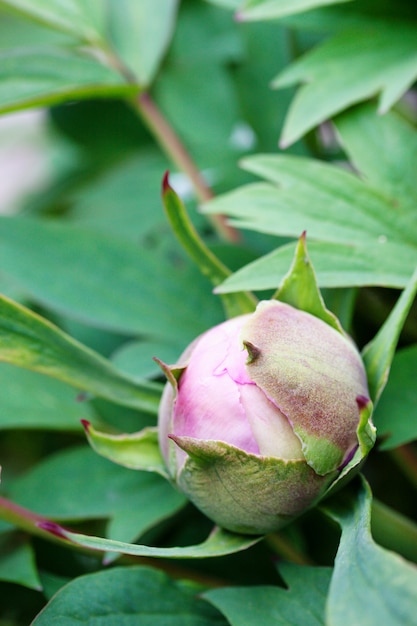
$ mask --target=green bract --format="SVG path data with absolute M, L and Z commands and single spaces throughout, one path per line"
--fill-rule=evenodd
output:
M 168 378 L 159 412 L 159 438 L 161 451 L 171 476 L 183 492 L 205 513 L 219 525 L 236 532 L 259 534 L 277 530 L 320 500 L 334 483 L 359 463 L 373 445 L 376 434 L 370 418 L 372 405 L 369 395 L 365 370 L 360 356 L 349 337 L 315 316 L 278 301 L 260 301 L 255 312 L 233 318 L 204 333 L 189 346 L 175 366 L 165 368 Z

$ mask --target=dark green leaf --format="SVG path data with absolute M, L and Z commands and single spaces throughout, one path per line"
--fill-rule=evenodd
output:
M 135 472 L 112 463 L 96 454 L 87 446 L 81 446 L 53 455 L 43 461 L 17 480 L 9 481 L 4 475 L 3 486 L 15 503 L 46 517 L 62 520 L 109 519 L 105 535 L 121 541 L 133 541 L 147 530 L 177 512 L 185 504 L 185 498 L 181 495 L 165 480 L 159 476 L 145 472 Z
M 363 626 L 374 626 L 380 624 L 401 625 L 414 623 L 417 612 L 417 568 L 394 553 L 384 549 L 373 542 L 370 531 L 371 492 L 364 480 L 357 485 L 356 494 L 344 494 L 344 498 L 326 505 L 326 512 L 341 525 L 342 535 L 335 562 L 334 574 L 331 581 L 327 607 L 327 615 L 326 626 L 343 626 L 349 624 L 359 624 Z
M 72 385 L 77 388 L 124 405 L 130 406 L 150 412 L 156 412 L 159 404 L 161 387 L 155 383 L 134 381 L 120 373 L 107 360 L 62 332 L 60 329 L 31 311 L 0 295 L 0 360 L 25 368 L 46 374 Z
M 387 385 L 381 397 L 375 413 L 374 419 L 378 434 L 381 439 L 381 449 L 388 450 L 417 439 L 417 416 L 416 412 L 417 400 L 417 390 L 415 384 L 415 378 L 417 370 L 417 346 L 413 345 L 398 351 L 394 357 Z
M 0 377 L 2 382 L 0 393 L 0 429 L 17 429 L 15 428 L 81 431 L 80 419 L 92 419 L 93 414 L 89 403 L 77 401 L 77 394 L 74 389 L 61 382 L 40 374 L 4 363 L 0 363 Z
M 212 295 L 205 279 L 200 277 L 198 271 L 172 250 L 162 255 L 159 249 L 153 250 L 138 246 L 122 237 L 60 223 L 43 223 L 33 220 L 4 218 L 0 220 L 0 264 L 6 275 L 13 277 L 24 290 L 39 302 L 57 311 L 86 323 L 120 333 L 145 335 L 167 339 L 182 349 L 200 333 L 222 319 L 220 303 Z
M 416 269 L 406 288 L 402 293 L 387 319 L 381 327 L 376 335 L 365 347 L 362 352 L 363 360 L 367 371 L 369 388 L 371 397 L 375 406 L 387 382 L 391 365 L 400 334 L 417 292 L 417 269 Z
M 279 626 L 321 626 L 325 624 L 324 614 L 326 598 L 332 572 L 331 568 L 319 567 L 309 567 L 283 563 L 278 567 L 289 589 L 269 586 L 257 586 L 241 588 L 225 588 L 213 590 L 205 593 L 203 597 L 207 599 L 225 615 L 232 626 L 257 626 L 261 624 Z
M 7 532 L 0 534 L 0 580 L 25 586 L 32 589 L 41 590 L 42 586 L 37 572 L 33 550 L 26 537 L 19 536 L 14 532 Z
M 225 626 L 226 623 L 216 611 L 198 597 L 201 588 L 192 584 L 169 580 L 165 573 L 146 567 L 123 567 L 86 575 L 74 580 L 60 590 L 33 622 L 33 626 L 77 626 L 81 623 L 105 626 L 138 626 L 138 624 L 149 626 Z

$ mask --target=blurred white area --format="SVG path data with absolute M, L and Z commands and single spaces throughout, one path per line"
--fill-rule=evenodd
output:
M 7 215 L 15 213 L 19 206 L 20 202 L 24 196 L 39 189 L 50 179 L 50 164 L 46 148 L 47 139 L 46 123 L 46 112 L 42 110 L 32 110 L 0 116 L 0 214 Z

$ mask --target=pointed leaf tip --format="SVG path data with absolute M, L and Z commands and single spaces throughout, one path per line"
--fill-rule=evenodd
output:
M 361 395 L 358 395 L 356 398 L 356 402 L 358 406 L 359 410 L 363 410 L 369 404 L 370 400 L 370 399 L 365 396 Z
M 60 539 L 64 539 L 68 540 L 62 527 L 56 523 L 51 521 L 43 521 L 35 524 L 41 529 L 59 538 Z
M 81 419 L 80 421 L 83 427 L 87 434 L 89 433 L 89 431 L 91 424 L 88 420 L 84 419 Z
M 164 194 L 170 190 L 172 189 L 169 183 L 169 175 L 170 173 L 168 169 L 163 176 L 162 185 L 162 190 L 163 194 Z

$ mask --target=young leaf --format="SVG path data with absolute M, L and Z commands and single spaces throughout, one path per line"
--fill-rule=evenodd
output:
M 289 66 L 273 81 L 273 86 L 279 88 L 290 86 L 299 82 L 305 83 L 299 90 L 293 101 L 285 123 L 280 142 L 282 147 L 286 147 L 294 142 L 309 130 L 351 105 L 380 93 L 379 112 L 384 113 L 395 103 L 412 84 L 417 76 L 417 55 L 415 47 L 417 28 L 414 24 L 397 21 L 387 22 L 374 20 L 372 23 L 366 22 L 363 26 L 337 34 Z
M 321 319 L 341 333 L 343 333 L 342 327 L 336 317 L 331 312 L 326 309 L 322 296 L 318 288 L 315 273 L 307 251 L 306 240 L 306 235 L 304 232 L 299 239 L 292 265 L 289 271 L 282 281 L 274 297 L 277 299 L 309 313 Z
M 158 440 L 158 432 L 157 428 L 146 428 L 139 432 L 133 434 L 113 435 L 96 430 L 89 422 L 82 420 L 89 443 L 95 452 L 115 463 L 131 469 L 155 472 L 168 479 L 166 467 L 159 449 Z
M 279 569 L 288 587 L 287 589 L 270 586 L 232 587 L 211 590 L 203 594 L 203 598 L 209 601 L 225 615 L 232 626 L 257 626 L 261 624 L 279 626 L 289 626 L 293 624 L 309 626 L 323 626 L 325 622 L 324 617 L 326 598 L 332 572 L 331 568 L 323 567 L 309 567 L 286 563 L 281 563 Z
M 372 400 L 376 405 L 388 379 L 390 369 L 399 337 L 404 324 L 417 292 L 417 269 L 416 269 L 406 288 L 402 293 L 388 318 L 380 329 L 377 334 L 364 348 L 362 354 L 367 372 L 369 388 Z
M 159 404 L 161 386 L 155 383 L 134 381 L 116 370 L 107 360 L 70 337 L 48 321 L 22 306 L 0 295 L 0 360 L 25 368 L 43 373 L 65 382 L 77 388 L 120 404 L 140 409 L 155 414 Z
M 342 534 L 335 562 L 334 573 L 331 581 L 326 610 L 327 618 L 325 623 L 329 626 L 340 626 L 344 624 L 360 624 L 364 626 L 379 624 L 389 624 L 393 626 L 413 623 L 417 610 L 417 603 L 415 591 L 417 587 L 417 568 L 394 553 L 384 549 L 373 542 L 370 530 L 371 492 L 363 478 L 355 493 L 349 496 L 345 493 L 343 498 L 326 504 L 325 511 L 341 525 Z
M 231 273 L 223 264 L 207 247 L 194 228 L 188 216 L 184 205 L 176 193 L 169 184 L 167 173 L 163 182 L 162 196 L 165 209 L 172 228 L 174 232 L 184 249 L 196 264 L 204 275 L 208 278 L 215 287 Z M 237 294 L 221 296 L 223 304 L 227 317 L 232 317 L 249 312 L 253 312 L 256 306 L 256 298 L 251 294 L 242 292 Z
M 65 624 L 65 626 L 79 626 L 80 622 L 110 626 L 117 624 L 125 626 L 136 626 L 140 624 L 151 626 L 226 626 L 217 611 L 199 598 L 202 588 L 194 584 L 170 580 L 165 573 L 149 567 L 133 566 L 106 570 L 85 575 L 75 579 L 59 590 L 40 614 L 32 621 L 33 626 L 52 626 L 56 624 Z
M 200 544 L 192 546 L 163 548 L 133 544 L 71 532 L 55 523 L 39 523 L 42 529 L 77 546 L 93 550 L 103 551 L 136 556 L 159 558 L 187 559 L 192 558 L 206 558 L 223 556 L 248 549 L 262 538 L 234 533 L 221 528 L 215 528 L 206 540 Z

